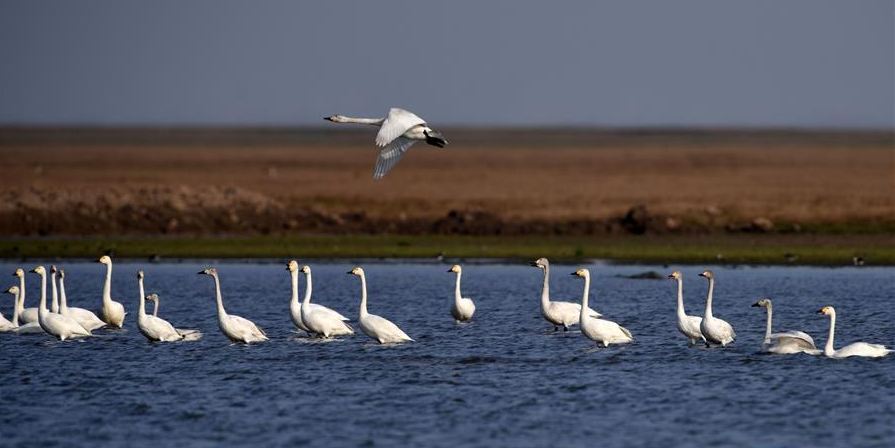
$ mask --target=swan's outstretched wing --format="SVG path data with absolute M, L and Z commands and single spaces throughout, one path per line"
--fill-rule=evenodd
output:
M 398 108 L 391 108 L 387 117 L 381 126 L 375 140 L 377 147 L 385 147 L 402 135 L 411 128 L 418 125 L 426 125 L 425 121 L 411 112 Z
M 399 136 L 381 150 L 377 159 L 374 172 L 374 179 L 380 179 L 398 163 L 409 147 L 410 147 L 416 142 L 408 138 Z
M 811 336 L 801 331 L 789 331 L 787 332 L 775 333 L 770 336 L 770 339 L 777 340 L 777 344 L 795 344 L 802 347 L 815 349 L 815 344 Z

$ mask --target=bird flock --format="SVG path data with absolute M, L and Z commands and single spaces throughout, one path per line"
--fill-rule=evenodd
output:
M 42 265 L 29 271 L 40 277 L 40 298 L 38 308 L 25 308 L 25 271 L 17 268 L 13 274 L 20 282 L 5 291 L 14 297 L 13 319 L 8 321 L 0 312 L 0 332 L 19 334 L 49 334 L 61 341 L 92 336 L 92 332 L 105 327 L 123 328 L 126 313 L 123 305 L 111 297 L 112 259 L 107 254 L 96 260 L 107 267 L 100 309 L 95 313 L 86 309 L 68 306 L 65 290 L 65 271 L 52 266 L 49 271 Z M 557 331 L 577 325 L 582 335 L 600 346 L 634 343 L 635 339 L 631 331 L 595 311 L 589 304 L 590 274 L 589 269 L 578 269 L 570 275 L 583 279 L 584 289 L 580 303 L 552 301 L 549 292 L 550 264 L 545 257 L 530 263 L 542 271 L 541 315 Z M 326 339 L 351 336 L 355 333 L 351 320 L 333 309 L 311 301 L 312 291 L 312 274 L 310 266 L 301 266 L 293 259 L 285 265 L 291 279 L 290 319 L 295 328 L 313 337 Z M 812 336 L 800 331 L 773 332 L 773 307 L 770 299 L 762 298 L 752 306 L 766 309 L 766 330 L 762 344 L 762 351 L 774 354 L 797 354 L 824 355 L 831 358 L 864 357 L 883 357 L 894 351 L 882 345 L 857 342 L 838 349 L 834 348 L 836 310 L 826 305 L 817 312 L 830 318 L 828 339 L 823 350 L 817 349 Z M 686 315 L 683 298 L 682 272 L 675 270 L 667 277 L 677 282 L 677 328 L 691 345 L 703 344 L 707 347 L 725 347 L 734 342 L 737 336 L 731 325 L 713 314 L 714 273 L 707 269 L 698 275 L 709 280 L 704 316 Z M 203 337 L 199 330 L 178 328 L 159 316 L 160 299 L 157 294 L 145 295 L 143 270 L 136 273 L 140 300 L 137 315 L 137 330 L 151 342 L 195 341 Z M 356 324 L 367 337 L 381 344 L 396 344 L 414 342 L 412 338 L 391 321 L 368 311 L 366 277 L 362 268 L 356 267 L 347 273 L 359 277 L 361 289 L 360 304 Z M 270 340 L 265 332 L 249 319 L 227 313 L 223 300 L 219 275 L 215 268 L 207 268 L 197 274 L 210 276 L 214 282 L 218 321 L 221 332 L 233 343 L 253 344 Z M 462 266 L 454 265 L 447 272 L 456 274 L 454 298 L 450 306 L 450 316 L 459 324 L 470 322 L 477 308 L 472 299 L 461 297 Z M 298 273 L 305 275 L 305 294 L 300 302 L 298 292 Z M 146 300 L 153 303 L 153 314 L 146 313 Z M 51 301 L 48 309 L 47 286 L 48 276 L 50 281 Z

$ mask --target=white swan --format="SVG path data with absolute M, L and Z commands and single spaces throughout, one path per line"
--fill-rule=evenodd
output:
M 92 312 L 83 308 L 71 307 L 67 307 L 67 299 L 64 285 L 65 271 L 60 269 L 58 272 L 59 278 L 60 314 L 72 317 L 83 327 L 89 331 L 93 331 L 107 325 L 104 322 Z
M 531 266 L 537 267 L 543 271 L 544 276 L 541 300 L 541 312 L 543 317 L 549 322 L 554 325 L 554 331 L 558 330 L 558 326 L 562 326 L 565 332 L 569 326 L 578 324 L 580 315 L 581 308 L 580 304 L 568 302 L 556 301 L 551 301 L 549 291 L 549 283 L 550 271 L 549 261 L 545 258 L 540 258 L 531 263 Z M 602 315 L 588 307 L 588 315 L 595 318 L 603 317 Z
M 374 172 L 374 179 L 380 179 L 398 163 L 406 151 L 417 141 L 422 141 L 442 149 L 447 143 L 441 133 L 430 128 L 423 119 L 408 111 L 398 108 L 391 108 L 386 118 L 354 118 L 341 115 L 335 115 L 323 118 L 331 122 L 366 124 L 381 127 L 374 142 L 380 149 Z
M 59 314 L 49 312 L 46 308 L 46 271 L 43 266 L 39 266 L 30 271 L 41 276 L 41 294 L 38 319 L 41 327 L 46 332 L 56 337 L 62 341 L 72 338 L 79 337 L 91 336 L 91 333 L 79 324 L 73 318 Z
M 350 335 L 354 333 L 352 328 L 336 313 L 331 312 L 327 309 L 318 309 L 311 306 L 311 293 L 312 275 L 309 266 L 303 266 L 300 271 L 306 275 L 308 292 L 305 296 L 300 310 L 302 322 L 311 330 L 309 331 L 325 338 L 330 338 L 331 336 Z
M 24 299 L 18 286 L 11 286 L 6 292 L 15 296 L 14 310 L 12 323 L 15 327 L 8 331 L 17 334 L 41 334 L 46 332 L 40 327 L 39 322 L 22 323 L 19 315 L 22 308 L 22 302 Z
M 59 313 L 59 305 L 57 289 L 56 282 L 56 276 L 58 271 L 56 265 L 51 265 L 50 269 L 51 287 L 51 304 L 50 311 L 54 313 Z
M 388 320 L 377 315 L 367 313 L 367 292 L 364 271 L 359 266 L 346 273 L 360 277 L 362 286 L 362 294 L 358 322 L 361 329 L 366 335 L 382 344 L 391 343 L 400 343 L 414 340 L 393 323 Z
M 462 273 L 462 268 L 458 265 L 454 265 L 446 272 L 452 272 L 457 274 L 455 289 L 455 295 L 454 300 L 451 305 L 451 314 L 456 322 L 468 322 L 471 320 L 476 308 L 474 303 L 471 298 L 462 298 L 460 290 L 460 285 Z
M 823 352 L 825 356 L 838 359 L 855 356 L 862 357 L 882 357 L 887 355 L 895 350 L 891 350 L 880 344 L 871 344 L 863 342 L 858 342 L 845 346 L 838 350 L 834 349 L 834 336 L 836 320 L 836 314 L 835 309 L 831 306 L 826 306 L 817 311 L 818 314 L 830 316 L 830 326 L 828 339 Z
M 25 281 L 25 273 L 23 269 L 19 268 L 14 271 L 14 276 L 18 278 L 20 283 L 19 288 L 20 292 L 19 307 L 19 319 L 21 324 L 38 323 L 38 307 L 24 308 L 24 301 L 26 296 Z
M 698 341 L 707 342 L 700 329 L 702 318 L 698 316 L 686 315 L 683 302 L 682 283 L 682 273 L 676 269 L 667 277 L 677 281 L 678 290 L 677 297 L 677 325 L 678 329 L 689 341 L 691 345 L 695 345 Z
M 171 342 L 185 340 L 188 334 L 191 340 L 197 339 L 201 336 L 201 332 L 197 337 L 193 335 L 198 332 L 190 329 L 186 335 L 180 330 L 175 329 L 170 323 L 163 319 L 145 313 L 144 271 L 140 270 L 137 274 L 139 293 L 139 306 L 137 322 L 139 331 L 151 342 Z
M 110 326 L 122 329 L 126 313 L 122 304 L 112 299 L 111 294 L 112 260 L 108 255 L 104 255 L 96 261 L 106 266 L 106 276 L 103 290 L 102 307 L 99 313 L 99 317 Z
M 266 341 L 269 339 L 264 332 L 249 320 L 235 315 L 230 315 L 225 311 L 221 294 L 219 277 L 215 268 L 209 268 L 197 273 L 211 276 L 214 280 L 215 284 L 219 327 L 226 337 L 227 337 L 233 342 L 239 342 L 247 344 Z
M 587 313 L 590 282 L 590 274 L 588 269 L 579 269 L 570 275 L 584 278 L 585 283 L 579 315 L 580 327 L 582 333 L 589 339 L 608 348 L 609 344 L 621 344 L 633 342 L 634 339 L 630 331 L 614 322 L 602 319 L 592 317 Z
M 287 263 L 287 270 L 290 274 L 292 285 L 292 293 L 290 301 L 290 318 L 295 326 L 309 334 L 313 332 L 304 323 L 302 319 L 302 311 L 303 305 L 298 299 L 298 274 L 299 270 L 297 261 L 292 260 Z M 331 318 L 338 319 L 342 321 L 348 321 L 348 318 L 329 308 L 318 304 L 311 304 L 310 306 L 313 311 L 329 315 Z M 305 300 L 309 299 L 312 292 L 312 287 L 310 275 L 307 275 L 307 279 L 305 295 Z M 353 334 L 353 331 L 345 333 L 344 330 L 336 333 L 343 334 Z
M 19 290 L 18 286 L 12 286 L 5 292 L 14 296 L 13 304 L 13 319 L 11 322 L 0 313 L 0 332 L 11 332 L 18 328 L 18 304 Z
M 801 331 L 791 331 L 779 333 L 772 333 L 773 306 L 770 298 L 762 298 L 752 305 L 754 307 L 764 307 L 767 311 L 766 331 L 762 346 L 763 351 L 778 354 L 785 354 L 806 353 L 814 355 L 820 354 L 811 336 Z
M 730 324 L 723 320 L 713 316 L 712 309 L 712 299 L 714 283 L 714 276 L 711 270 L 706 270 L 699 274 L 699 275 L 708 279 L 709 284 L 704 317 L 700 325 L 700 330 L 706 340 L 706 345 L 708 348 L 712 344 L 720 345 L 724 347 L 735 340 L 736 335 Z
M 176 331 L 182 336 L 184 341 L 193 341 L 201 339 L 203 335 L 199 330 L 195 329 L 189 329 L 175 328 Z M 160 298 L 157 293 L 153 293 L 145 296 L 145 300 L 147 300 L 154 303 L 153 317 L 158 317 L 158 313 L 160 305 Z

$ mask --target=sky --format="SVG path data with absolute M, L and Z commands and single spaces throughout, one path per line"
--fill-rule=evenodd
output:
M 240 1 L 222 0 L 100 1 L 0 0 L 0 125 L 232 125 L 291 126 L 320 125 L 325 115 L 384 116 L 390 106 L 404 107 L 419 114 L 431 124 L 468 125 L 649 127 L 655 126 L 892 128 L 895 121 L 895 14 L 892 0 L 832 1 L 823 0 L 533 1 Z

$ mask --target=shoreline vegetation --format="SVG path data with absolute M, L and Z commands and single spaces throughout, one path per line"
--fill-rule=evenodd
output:
M 144 258 L 157 261 L 175 259 L 269 259 L 294 257 L 334 259 L 359 259 L 404 258 L 422 260 L 478 258 L 508 260 L 529 260 L 544 256 L 552 259 L 572 261 L 590 259 L 643 264 L 738 264 L 850 266 L 858 259 L 866 266 L 895 266 L 895 238 L 891 234 L 853 235 L 718 235 L 660 235 L 578 237 L 542 236 L 380 235 L 271 235 L 249 236 L 138 236 L 14 238 L 0 239 L 0 258 L 11 259 L 94 258 L 111 250 L 119 258 Z

